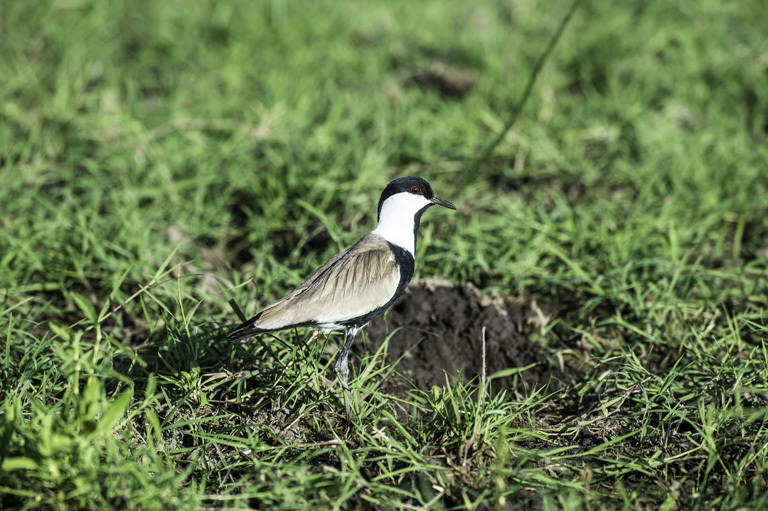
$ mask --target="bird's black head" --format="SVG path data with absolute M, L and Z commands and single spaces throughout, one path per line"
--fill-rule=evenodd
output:
M 380 217 L 383 204 L 386 200 L 394 195 L 401 193 L 407 193 L 416 196 L 422 196 L 430 203 L 425 206 L 437 204 L 447 207 L 451 209 L 456 209 L 454 205 L 447 201 L 435 195 L 430 184 L 425 180 L 416 176 L 409 176 L 396 179 L 389 183 L 382 193 L 378 206 L 378 217 Z
M 403 192 L 408 192 L 414 195 L 422 195 L 427 199 L 431 199 L 435 196 L 429 183 L 425 180 L 419 177 L 413 176 L 409 176 L 396 179 L 390 182 L 382 193 L 380 200 L 380 204 L 392 195 Z

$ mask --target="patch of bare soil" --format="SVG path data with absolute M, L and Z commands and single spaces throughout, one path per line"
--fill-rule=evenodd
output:
M 450 378 L 461 377 L 465 382 L 481 374 L 483 333 L 485 327 L 486 372 L 488 376 L 498 371 L 534 365 L 520 374 L 521 382 L 528 389 L 549 384 L 550 391 L 560 389 L 584 377 L 576 363 L 565 362 L 559 368 L 542 356 L 543 346 L 531 338 L 531 334 L 541 328 L 541 309 L 534 303 L 518 306 L 509 306 L 502 296 L 485 294 L 469 283 L 455 284 L 440 280 L 426 280 L 412 283 L 402 298 L 382 317 L 376 319 L 365 329 L 366 343 L 356 342 L 353 348 L 359 353 L 375 350 L 391 335 L 387 363 L 394 364 L 402 357 L 395 369 L 425 391 L 434 385 L 444 386 L 447 374 Z M 383 383 L 384 391 L 397 395 L 408 391 L 408 387 L 393 376 Z M 494 381 L 494 391 L 515 386 L 514 377 L 505 377 Z
M 478 73 L 470 69 L 453 66 L 439 61 L 433 61 L 428 66 L 412 68 L 404 81 L 406 86 L 416 86 L 424 90 L 436 92 L 445 98 L 462 99 L 469 93 L 478 79 Z

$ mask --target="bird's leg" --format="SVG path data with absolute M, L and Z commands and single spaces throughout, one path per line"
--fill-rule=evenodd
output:
M 348 385 L 349 368 L 348 359 L 349 349 L 358 329 L 353 327 L 346 330 L 345 337 L 345 342 L 340 352 L 334 365 L 334 369 L 340 381 L 345 393 L 345 408 L 347 421 L 349 421 L 350 415 L 350 404 L 354 398 Z

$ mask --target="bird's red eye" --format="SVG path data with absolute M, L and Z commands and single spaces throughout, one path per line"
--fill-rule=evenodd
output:
M 410 193 L 415 195 L 420 193 L 420 188 L 417 186 L 412 186 L 410 189 Z

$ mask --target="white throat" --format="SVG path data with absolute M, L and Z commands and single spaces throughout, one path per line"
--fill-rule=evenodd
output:
M 422 209 L 432 204 L 423 195 L 413 195 L 406 192 L 402 192 L 387 198 L 382 205 L 378 224 L 373 233 L 379 235 L 389 242 L 402 248 L 415 255 L 415 235 L 414 231 L 416 220 L 415 216 Z

